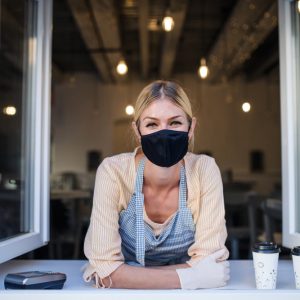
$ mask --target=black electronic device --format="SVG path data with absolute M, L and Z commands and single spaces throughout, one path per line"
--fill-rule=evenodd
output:
M 13 273 L 7 274 L 4 280 L 5 289 L 62 289 L 64 284 L 66 280 L 66 274 L 57 272 L 28 271 L 30 272 Z

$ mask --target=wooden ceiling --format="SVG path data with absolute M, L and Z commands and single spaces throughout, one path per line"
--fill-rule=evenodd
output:
M 187 72 L 196 74 L 201 57 L 207 57 L 210 70 L 210 80 L 214 82 L 234 76 L 242 72 L 252 78 L 262 75 L 278 63 L 277 0 L 271 0 L 200 0 L 64 0 L 54 0 L 53 23 L 53 61 L 61 72 L 73 72 L 80 71 L 97 73 L 103 82 L 110 83 L 125 80 L 114 71 L 118 61 L 123 58 L 128 65 L 129 71 L 125 78 L 132 80 L 138 78 L 160 78 L 169 79 L 180 73 Z M 162 20 L 167 13 L 174 18 L 175 24 L 174 30 L 168 33 L 162 30 Z M 256 66 L 255 70 L 250 66 Z

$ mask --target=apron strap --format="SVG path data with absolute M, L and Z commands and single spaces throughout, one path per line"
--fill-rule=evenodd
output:
M 135 184 L 135 190 L 134 188 L 135 193 L 137 192 L 142 193 L 143 183 L 144 170 L 145 162 L 145 157 L 142 157 L 139 163 L 137 170 L 137 172 Z
M 143 182 L 144 169 L 145 161 L 145 157 L 143 157 L 140 161 L 138 166 L 135 187 L 135 199 L 136 221 L 136 259 L 143 267 L 145 264 L 145 231 L 143 211 L 144 205 L 144 196 L 142 192 Z
M 185 169 L 183 165 L 181 165 L 180 172 L 180 176 L 179 193 L 179 210 L 186 208 L 187 202 L 186 203 L 187 198 L 186 191 L 187 187 L 186 186 L 186 178 Z

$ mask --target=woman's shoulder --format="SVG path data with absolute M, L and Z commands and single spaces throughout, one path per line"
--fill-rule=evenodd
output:
M 190 152 L 188 152 L 185 159 L 188 166 L 186 167 L 190 168 L 193 173 L 202 173 L 212 169 L 218 168 L 217 164 L 214 158 L 208 155 L 204 154 L 197 154 Z
M 130 166 L 132 162 L 133 158 L 133 152 L 128 152 L 126 153 L 122 153 L 110 156 L 105 157 L 99 166 L 99 168 L 102 167 L 110 170 L 119 169 L 128 169 Z
M 123 182 L 123 184 L 127 182 L 130 183 L 132 180 L 133 175 L 134 171 L 134 152 L 126 152 L 128 153 L 123 153 L 106 157 L 101 163 L 98 168 L 97 173 L 101 173 L 105 176 L 109 176 L 110 178 L 119 182 Z
M 188 181 L 188 186 L 190 189 L 189 193 L 191 199 L 198 199 L 199 202 L 202 195 L 210 186 L 216 182 L 219 184 L 221 183 L 221 173 L 219 168 L 216 162 L 215 158 L 205 154 L 197 154 L 189 153 L 186 157 L 186 172 Z M 198 208 L 198 205 L 194 206 Z

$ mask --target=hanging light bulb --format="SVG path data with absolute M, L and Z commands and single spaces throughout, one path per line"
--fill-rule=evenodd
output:
M 134 112 L 134 107 L 131 105 L 127 105 L 125 109 L 126 114 L 128 115 L 132 115 Z
M 247 113 L 251 110 L 251 106 L 249 102 L 244 102 L 242 105 L 242 110 Z
M 172 31 L 174 27 L 174 21 L 172 17 L 171 16 L 168 16 L 164 17 L 162 24 L 164 30 L 168 32 Z
M 298 0 L 297 3 L 298 14 L 299 12 L 300 14 L 300 0 Z
M 16 108 L 13 106 L 8 106 L 4 108 L 3 111 L 4 114 L 10 116 L 14 116 L 16 113 Z
M 124 75 L 128 72 L 128 68 L 124 60 L 121 60 L 118 64 L 116 68 L 118 74 L 123 75 Z
M 198 70 L 198 73 L 201 78 L 204 79 L 208 76 L 208 71 L 209 73 L 208 67 L 207 67 L 205 58 L 201 58 L 200 62 L 200 66 Z

